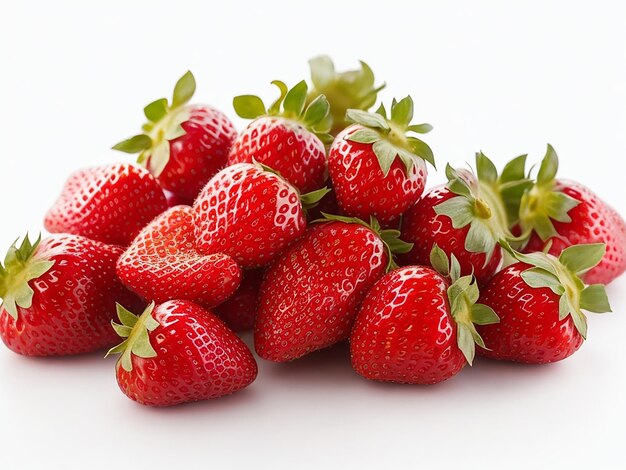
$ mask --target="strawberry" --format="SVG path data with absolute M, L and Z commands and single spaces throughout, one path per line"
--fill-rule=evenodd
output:
M 604 244 L 588 244 L 568 247 L 562 251 L 559 257 L 539 252 L 524 254 L 512 252 L 514 257 L 519 261 L 496 274 L 483 291 L 480 298 L 481 302 L 491 307 L 500 317 L 500 324 L 479 327 L 478 330 L 491 350 L 478 350 L 481 355 L 495 359 L 537 364 L 559 361 L 568 357 L 578 350 L 587 334 L 587 320 L 582 310 L 600 313 L 609 312 L 610 308 L 603 284 L 585 286 L 580 276 L 599 263 L 605 252 Z
M 327 175 L 325 146 L 320 137 L 325 140 L 330 137 L 326 134 L 329 126 L 324 121 L 329 112 L 329 104 L 323 95 L 319 96 L 305 108 L 305 102 L 307 94 L 307 85 L 303 80 L 289 90 L 282 81 L 271 82 L 280 89 L 280 97 L 267 110 L 260 98 L 250 95 L 236 96 L 233 101 L 234 109 L 240 117 L 253 120 L 235 141 L 228 159 L 228 164 L 257 161 L 274 169 L 302 192 L 309 192 L 322 187 Z
M 211 177 L 226 165 L 228 154 L 237 134 L 233 124 L 222 112 L 208 105 L 188 104 L 196 89 L 194 75 L 188 71 L 176 84 L 170 104 L 166 98 L 159 99 L 147 105 L 143 110 L 148 121 L 143 127 L 145 133 L 136 135 L 115 145 L 113 149 L 133 154 L 139 153 L 138 163 L 145 165 L 158 180 L 162 186 L 187 202 L 193 201 L 201 189 Z
M 108 165 L 83 169 L 72 174 L 66 182 L 60 196 L 45 216 L 45 226 L 48 231 L 54 233 L 70 233 L 106 243 L 127 246 L 143 227 L 151 220 L 167 208 L 165 196 L 155 179 L 145 169 L 126 163 L 117 163 Z
M 120 301 L 137 308 L 142 305 L 141 301 L 121 284 L 115 274 L 115 264 L 123 249 L 75 235 L 53 235 L 32 244 L 27 235 L 19 247 L 14 243 L 10 248 L 4 262 L 4 266 L 0 265 L 0 296 L 3 300 L 0 310 L 0 336 L 9 349 L 17 353 L 29 356 L 46 356 L 80 354 L 115 344 L 116 336 L 109 326 L 114 314 L 115 302 Z
M 475 279 L 471 276 L 460 277 L 460 266 L 453 254 L 450 263 L 445 253 L 435 245 L 431 253 L 431 264 L 436 267 L 437 271 L 425 266 L 407 266 L 388 273 L 379 280 L 368 293 L 359 310 L 350 338 L 352 365 L 356 372 L 368 379 L 392 382 L 420 384 L 435 384 L 456 375 L 466 364 L 472 364 L 475 352 L 475 344 L 485 346 L 474 325 L 498 323 L 498 317 L 490 307 L 477 303 L 479 292 Z
M 192 208 L 188 206 L 175 206 L 159 216 L 144 228 L 120 258 L 117 264 L 117 274 L 125 285 L 145 298 L 159 302 L 175 299 L 189 300 L 206 307 L 212 307 L 223 302 L 235 292 L 241 282 L 241 273 L 237 264 L 230 256 L 221 253 L 201 255 L 196 252 Z
M 626 271 L 626 222 L 616 211 L 585 186 L 573 181 L 555 179 L 558 168 L 558 157 L 552 146 L 549 145 L 537 176 L 535 185 L 524 194 L 520 211 L 520 228 L 530 237 L 524 252 L 543 251 L 547 246 L 550 253 L 557 256 L 567 247 L 578 244 L 605 243 L 607 253 L 598 265 L 582 276 L 586 282 L 607 284 Z
M 255 330 L 255 345 L 257 353 L 264 359 L 279 362 L 290 361 L 316 350 L 329 346 L 347 338 L 359 305 L 365 294 L 375 281 L 394 265 L 392 254 L 407 251 L 411 247 L 398 239 L 399 231 L 382 230 L 374 218 L 369 225 L 357 219 L 326 215 L 329 221 L 312 226 L 302 240 L 287 250 L 268 268 L 261 286 Z
M 474 274 L 481 286 L 498 270 L 502 257 L 502 252 L 498 244 L 499 239 L 514 240 L 509 228 L 518 210 L 521 193 L 531 184 L 525 176 L 525 154 L 508 163 L 499 177 L 492 162 L 483 153 L 477 153 L 476 158 L 477 176 L 466 170 L 455 170 L 448 165 L 446 172 L 449 182 L 444 186 L 438 186 L 430 190 L 404 215 L 402 225 L 402 239 L 414 243 L 412 251 L 400 259 L 402 264 L 428 265 L 431 248 L 437 243 L 447 254 L 454 254 L 460 264 L 462 275 Z
M 262 266 L 270 261 L 287 246 L 301 236 L 306 228 L 304 208 L 325 195 L 328 190 L 321 190 L 302 196 L 302 201 L 297 190 L 284 179 L 266 167 L 256 164 L 240 163 L 226 168 L 214 176 L 207 184 L 198 197 L 193 207 L 196 238 L 196 248 L 202 254 L 223 253 L 234 258 L 242 267 L 251 268 Z
M 336 135 L 350 124 L 346 119 L 346 113 L 348 109 L 368 110 L 375 104 L 378 92 L 384 88 L 385 84 L 375 87 L 374 75 L 370 67 L 365 62 L 360 61 L 360 70 L 351 70 L 339 73 L 335 69 L 334 65 L 330 57 L 323 55 L 314 58 L 309 61 L 313 89 L 309 92 L 308 99 L 309 103 L 321 95 L 325 95 L 330 105 L 330 112 L 326 118 L 328 122 L 332 124 L 331 134 Z
M 233 331 L 240 332 L 253 329 L 256 316 L 256 310 L 260 287 L 264 272 L 263 269 L 244 270 L 241 284 L 235 293 L 226 301 L 214 309 L 215 314 L 227 324 Z
M 187 199 L 164 189 L 164 193 L 168 207 L 172 207 L 181 205 L 185 205 L 189 206 L 193 205 L 193 199 Z
M 155 406 L 170 406 L 186 402 L 212 399 L 238 391 L 253 382 L 257 374 L 257 364 L 248 347 L 216 317 L 210 312 L 189 301 L 173 300 L 157 305 L 151 303 L 139 317 L 118 304 L 117 311 L 121 324 L 113 323 L 114 330 L 125 340 L 106 354 L 122 354 L 116 365 L 117 381 L 122 391 L 130 398 L 144 405 Z
M 330 147 L 328 161 L 330 178 L 341 210 L 347 215 L 364 219 L 375 216 L 384 226 L 396 219 L 417 201 L 425 187 L 427 171 L 425 161 L 430 162 L 434 167 L 434 159 L 431 149 L 425 142 L 412 136 L 408 136 L 406 132 L 427 133 L 433 128 L 428 124 L 410 125 L 413 115 L 413 102 L 410 95 L 399 102 L 394 101 L 391 110 L 391 118 L 387 119 L 386 112 L 382 104 L 376 114 L 354 109 L 348 110 L 347 117 L 356 123 L 339 133 Z

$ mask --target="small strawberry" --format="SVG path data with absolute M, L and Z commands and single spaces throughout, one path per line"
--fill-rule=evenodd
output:
M 176 206 L 161 214 L 143 229 L 120 258 L 117 264 L 117 274 L 125 285 L 145 298 L 159 302 L 175 299 L 189 300 L 206 307 L 212 307 L 223 302 L 235 292 L 241 280 L 241 273 L 237 264 L 230 256 L 219 253 L 207 255 L 201 255 L 196 252 L 192 208 L 188 206 Z
M 617 212 L 586 187 L 574 181 L 555 179 L 558 168 L 558 157 L 552 146 L 549 145 L 537 176 L 535 185 L 524 194 L 520 211 L 520 228 L 528 234 L 532 230 L 528 244 L 523 251 L 542 251 L 547 245 L 551 254 L 557 256 L 567 247 L 579 244 L 606 243 L 606 254 L 597 266 L 582 276 L 586 282 L 607 284 L 626 271 L 626 222 Z
M 215 314 L 221 319 L 234 331 L 238 332 L 247 331 L 253 329 L 255 322 L 257 305 L 260 287 L 263 277 L 264 269 L 252 269 L 243 271 L 241 284 L 235 293 L 226 301 L 214 309 Z
M 302 240 L 287 250 L 269 267 L 261 286 L 255 330 L 255 345 L 257 353 L 264 359 L 279 362 L 291 361 L 311 352 L 329 346 L 347 338 L 359 305 L 369 288 L 394 264 L 391 254 L 405 252 L 411 247 L 398 239 L 399 231 L 389 230 L 382 231 L 376 220 L 372 219 L 369 225 L 357 219 L 326 215 L 329 221 L 315 225 L 309 230 Z
M 485 346 L 474 325 L 498 323 L 498 317 L 490 307 L 477 303 L 479 292 L 475 279 L 471 276 L 460 277 L 460 266 L 453 254 L 450 263 L 444 251 L 435 246 L 431 252 L 431 263 L 437 270 L 422 266 L 407 266 L 388 273 L 380 279 L 368 293 L 360 308 L 350 338 L 352 365 L 358 373 L 368 379 L 392 382 L 420 384 L 435 384 L 456 375 L 466 364 L 472 364 L 475 352 L 475 344 Z
M 445 172 L 450 181 L 446 185 L 432 188 L 404 215 L 402 225 L 402 239 L 414 243 L 412 251 L 400 259 L 402 264 L 428 265 L 431 247 L 436 244 L 449 254 L 453 254 L 459 261 L 463 275 L 474 274 L 481 286 L 496 272 L 502 258 L 502 252 L 498 244 L 500 240 L 514 240 L 508 227 L 512 224 L 518 210 L 521 193 L 531 184 L 524 174 L 525 154 L 508 163 L 499 177 L 492 162 L 483 153 L 477 153 L 476 158 L 477 176 L 466 170 L 455 170 L 448 165 Z
M 302 192 L 309 192 L 322 187 L 327 176 L 326 155 L 324 144 L 320 138 L 327 139 L 328 125 L 323 123 L 329 112 L 329 104 L 323 95 L 316 98 L 305 108 L 307 85 L 303 80 L 289 90 L 282 81 L 271 82 L 280 89 L 281 96 L 267 110 L 259 97 L 250 95 L 236 96 L 233 101 L 234 109 L 241 118 L 254 119 L 235 141 L 228 159 L 230 165 L 243 162 L 250 163 L 256 161 L 274 169 Z
M 237 133 L 232 123 L 225 114 L 208 105 L 188 104 L 196 89 L 195 79 L 190 71 L 180 78 L 175 87 L 171 103 L 164 97 L 147 105 L 144 109 L 144 113 L 149 122 L 143 125 L 144 134 L 139 134 L 117 144 L 112 148 L 128 153 L 139 153 L 138 163 L 145 165 L 164 188 L 186 201 L 192 201 L 210 178 L 226 165 L 229 152 Z
M 478 350 L 480 355 L 496 359 L 536 364 L 555 362 L 569 357 L 580 347 L 587 334 L 587 320 L 582 310 L 600 313 L 609 312 L 610 308 L 603 284 L 585 286 L 580 276 L 599 263 L 605 252 L 604 244 L 589 244 L 569 247 L 562 251 L 559 257 L 539 252 L 524 254 L 512 252 L 519 261 L 496 274 L 482 292 L 480 300 L 494 310 L 500 317 L 500 324 L 481 327 L 477 329 L 491 350 Z
M 139 317 L 118 304 L 117 311 L 121 324 L 113 323 L 114 330 L 125 340 L 106 354 L 122 354 L 116 365 L 117 381 L 122 391 L 130 398 L 144 405 L 155 406 L 169 406 L 187 402 L 211 399 L 232 393 L 244 388 L 255 380 L 257 373 L 257 364 L 247 346 L 216 317 L 210 312 L 189 301 L 173 300 L 157 305 L 151 303 Z
M 167 208 L 165 196 L 155 179 L 145 169 L 126 163 L 117 163 L 110 165 L 88 168 L 73 173 L 66 182 L 61 194 L 45 216 L 45 228 L 51 233 L 70 233 L 106 243 L 126 246 L 148 222 Z
M 413 115 L 413 101 L 409 95 L 399 102 L 393 102 L 389 120 L 382 105 L 376 114 L 354 109 L 348 110 L 347 117 L 356 123 L 340 133 L 330 147 L 328 161 L 330 178 L 340 207 L 347 215 L 364 219 L 374 216 L 384 225 L 396 219 L 416 202 L 424 190 L 427 173 L 425 160 L 434 165 L 434 157 L 430 148 L 425 142 L 412 136 L 408 136 L 406 132 L 427 133 L 433 128 L 428 124 L 410 125 Z
M 9 349 L 17 353 L 29 356 L 46 356 L 79 354 L 114 345 L 117 338 L 109 326 L 114 314 L 116 300 L 134 307 L 142 306 L 141 301 L 120 283 L 115 273 L 115 264 L 123 249 L 75 235 L 53 235 L 32 244 L 27 235 L 19 247 L 14 243 L 10 248 L 4 262 L 4 266 L 0 265 L 0 297 L 3 301 L 0 307 L 0 336 Z
M 327 118 L 328 123 L 332 123 L 331 135 L 336 135 L 351 123 L 346 120 L 346 113 L 348 109 L 368 110 L 375 104 L 378 93 L 384 88 L 385 84 L 376 87 L 374 75 L 370 67 L 365 62 L 360 61 L 361 70 L 353 70 L 337 73 L 330 56 L 322 55 L 309 60 L 313 89 L 309 92 L 308 101 L 312 101 L 321 95 L 325 95 L 330 105 L 330 112 Z
M 302 200 L 297 190 L 283 178 L 265 167 L 257 164 L 239 163 L 226 168 L 214 176 L 201 192 L 194 205 L 194 218 L 197 250 L 202 254 L 223 253 L 234 258 L 242 267 L 251 268 L 262 266 L 270 261 L 287 246 L 301 236 L 306 229 L 305 208 L 326 194 L 327 190 L 320 190 L 302 196 Z

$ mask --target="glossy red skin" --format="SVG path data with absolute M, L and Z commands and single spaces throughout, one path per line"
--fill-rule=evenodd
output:
M 491 307 L 500 318 L 500 323 L 476 327 L 489 351 L 476 346 L 477 354 L 494 359 L 536 364 L 555 362 L 569 357 L 581 346 L 583 339 L 576 329 L 573 321 L 569 315 L 564 320 L 559 320 L 559 297 L 547 288 L 532 288 L 521 278 L 521 272 L 531 267 L 522 263 L 516 263 L 497 273 L 482 291 L 479 302 Z
M 186 105 L 186 111 L 190 113 L 189 119 L 181 124 L 186 133 L 170 142 L 170 155 L 169 160 L 163 171 L 157 178 L 162 187 L 172 192 L 188 204 L 192 202 L 209 179 L 220 170 L 226 166 L 229 153 L 238 133 L 233 124 L 224 113 L 208 105 Z
M 214 309 L 215 314 L 227 324 L 233 331 L 240 332 L 252 330 L 254 326 L 256 317 L 256 311 L 260 287 L 263 278 L 264 270 L 257 267 L 257 269 L 247 270 L 243 272 L 242 282 L 236 292 L 227 300 Z
M 408 266 L 389 272 L 378 281 L 366 296 L 359 310 L 350 338 L 352 364 L 355 371 L 367 379 L 390 382 L 417 384 L 435 384 L 454 376 L 466 365 L 466 359 L 457 344 L 457 325 L 451 315 L 447 292 L 450 283 L 434 270 L 423 266 Z
M 142 358 L 132 354 L 132 371 L 125 371 L 118 362 L 116 369 L 117 381 L 122 391 L 130 398 L 144 405 L 155 406 L 169 406 L 187 402 L 211 399 L 230 394 L 246 387 L 254 381 L 257 375 L 257 364 L 252 354 L 243 341 L 227 328 L 222 321 L 210 312 L 190 302 L 181 300 L 173 300 L 156 306 L 151 315 L 160 325 L 149 334 L 150 343 L 158 355 L 153 358 Z
M 162 302 L 173 299 L 189 300 L 206 307 L 212 307 L 226 301 L 237 289 L 241 281 L 241 272 L 239 266 L 230 256 L 220 253 L 205 256 L 198 254 L 195 248 L 195 242 L 192 207 L 186 206 L 174 206 L 159 216 L 144 228 L 120 258 L 117 264 L 117 274 L 125 285 L 148 300 Z
M 251 268 L 263 266 L 276 257 L 279 253 L 303 234 L 306 229 L 306 221 L 297 190 L 281 177 L 263 170 L 257 165 L 243 163 L 228 167 L 216 174 L 205 187 L 194 204 L 194 218 L 197 250 L 203 254 L 223 253 L 233 257 L 242 267 Z
M 235 141 L 228 159 L 228 164 L 243 163 L 252 163 L 253 159 L 277 171 L 286 179 L 303 193 L 309 192 L 323 187 L 327 172 L 325 147 L 321 140 L 298 122 L 279 117 L 264 116 L 252 121 Z
M 88 238 L 106 243 L 127 246 L 145 225 L 167 208 L 167 203 L 161 187 L 146 169 L 126 163 L 117 163 L 109 165 L 87 168 L 73 173 L 66 182 L 61 194 L 45 216 L 45 228 L 51 233 L 67 233 L 84 236 Z
M 359 305 L 369 288 L 384 274 L 388 259 L 383 243 L 376 233 L 362 225 L 339 222 L 330 222 L 313 225 L 300 242 L 284 252 L 275 263 L 269 267 L 261 286 L 255 330 L 255 349 L 262 358 L 277 362 L 291 361 L 316 350 L 330 346 L 348 337 Z
M 52 235 L 42 240 L 33 256 L 38 259 L 54 261 L 52 268 L 38 279 L 30 281 L 29 285 L 34 291 L 32 307 L 28 308 L 18 307 L 18 318 L 16 322 L 2 307 L 0 311 L 0 336 L 9 349 L 19 354 L 30 356 L 54 356 L 80 354 L 115 345 L 119 339 L 109 324 L 115 318 L 116 302 L 122 303 L 130 308 L 141 309 L 145 304 L 120 283 L 115 273 L 115 264 L 124 249 L 73 235 Z
M 475 253 L 465 250 L 465 241 L 470 225 L 459 229 L 455 229 L 450 218 L 445 215 L 437 215 L 434 208 L 439 204 L 456 196 L 444 184 L 428 190 L 422 197 L 403 217 L 401 233 L 401 239 L 414 245 L 410 252 L 399 257 L 400 265 L 430 265 L 430 253 L 435 243 L 445 251 L 450 257 L 453 253 L 460 263 L 462 275 L 469 275 L 473 272 L 481 286 L 490 279 L 499 267 L 502 257 L 501 248 L 496 248 L 489 262 L 485 264 L 486 257 L 485 253 Z
M 606 253 L 601 262 L 582 277 L 587 284 L 608 284 L 626 271 L 626 222 L 617 212 L 586 187 L 576 182 L 564 180 L 559 180 L 555 187 L 555 191 L 560 191 L 581 202 L 567 213 L 573 220 L 569 223 L 553 221 L 553 225 L 560 237 L 551 238 L 552 244 L 549 252 L 557 257 L 562 250 L 572 245 L 594 243 L 606 243 Z M 525 252 L 542 251 L 545 244 L 535 232 L 524 250 Z
M 424 191 L 427 175 L 425 163 L 421 159 L 417 159 L 409 178 L 406 174 L 406 169 L 398 157 L 394 161 L 387 176 L 384 176 L 371 144 L 358 143 L 348 140 L 349 136 L 363 127 L 359 125 L 352 125 L 341 132 L 335 139 L 329 151 L 328 163 L 330 176 L 339 206 L 344 213 L 367 221 L 371 216 L 375 216 L 382 225 L 392 222 L 414 205 Z

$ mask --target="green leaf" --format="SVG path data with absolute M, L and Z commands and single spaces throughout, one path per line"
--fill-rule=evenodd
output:
M 431 148 L 426 143 L 421 140 L 414 137 L 407 137 L 407 140 L 414 154 L 415 154 L 424 160 L 429 163 L 436 169 L 435 159 Z
M 128 310 L 123 306 L 117 302 L 116 307 L 116 312 L 119 319 L 122 325 L 126 326 L 131 328 L 135 326 L 139 318 L 139 317 L 134 314 Z
M 320 201 L 322 199 L 332 190 L 326 187 L 325 187 L 318 190 L 303 194 L 300 197 L 302 207 L 306 210 L 316 206 Z
M 584 273 L 598 264 L 602 259 L 606 250 L 606 245 L 602 243 L 596 244 L 584 244 L 571 246 L 563 250 L 559 257 L 559 261 L 571 271 L 574 273 Z
M 152 141 L 150 137 L 144 134 L 140 134 L 132 137 L 126 140 L 120 142 L 113 146 L 112 149 L 120 151 L 131 154 L 137 153 L 142 151 L 151 147 Z
M 377 129 L 388 130 L 390 129 L 389 125 L 385 119 L 381 115 L 374 113 L 368 113 L 368 112 L 356 109 L 348 109 L 346 114 L 347 118 L 353 121 L 366 127 Z
M 414 245 L 411 243 L 406 242 L 397 237 L 386 237 L 385 234 L 386 230 L 381 233 L 381 236 L 388 246 L 392 254 L 405 254 L 411 251 Z
M 414 107 L 412 98 L 409 95 L 395 104 L 391 109 L 391 120 L 403 128 L 406 128 L 412 119 L 413 117 Z
M 330 106 L 327 99 L 324 95 L 318 95 L 309 105 L 306 109 L 304 116 L 304 120 L 305 124 L 309 126 L 313 126 L 319 123 L 323 120 L 328 116 L 330 110 Z
M 111 322 L 111 325 L 115 331 L 120 337 L 125 338 L 129 337 L 132 331 L 132 328 L 128 326 L 118 324 L 114 322 Z
M 570 312 L 570 307 L 567 296 L 566 294 L 562 294 L 559 299 L 559 320 L 562 320 L 568 316 Z
M 477 303 L 472 306 L 472 319 L 473 323 L 480 325 L 485 325 L 499 323 L 500 320 L 498 316 L 492 308 L 483 304 Z
M 283 103 L 283 107 L 286 112 L 293 113 L 297 117 L 301 116 L 303 111 L 306 99 L 308 86 L 304 80 L 301 81 L 288 91 L 286 95 Z
M 475 344 L 474 339 L 472 333 L 470 329 L 467 325 L 463 324 L 458 324 L 457 333 L 457 343 L 459 348 L 463 354 L 467 361 L 469 365 L 472 365 L 475 354 Z
M 177 82 L 174 89 L 171 108 L 176 108 L 187 103 L 191 98 L 195 92 L 196 88 L 196 84 L 195 79 L 191 71 L 187 71 Z
M 416 160 L 418 157 L 410 152 L 402 148 L 396 147 L 397 153 L 405 168 L 405 175 L 409 175 L 412 173 Z
M 561 192 L 550 192 L 544 199 L 544 205 L 543 209 L 549 218 L 563 223 L 567 223 L 571 222 L 571 218 L 569 215 L 569 211 L 578 205 L 581 202 Z
M 387 114 L 386 109 L 383 103 L 381 102 L 375 113 L 380 115 L 381 116 L 386 120 L 387 120 Z
M 279 80 L 274 80 L 270 83 L 276 86 L 279 90 L 279 96 L 272 104 L 267 111 L 269 115 L 277 115 L 280 111 L 280 107 L 284 100 L 289 90 L 288 89 L 287 85 L 283 82 Z
M 374 143 L 372 148 L 378 160 L 381 169 L 385 177 L 389 174 L 390 168 L 398 153 L 397 149 L 387 141 L 381 140 Z
M 152 150 L 148 164 L 149 169 L 152 174 L 156 177 L 160 176 L 163 171 L 167 165 L 169 161 L 170 157 L 170 142 L 167 140 L 163 140 Z
M 551 289 L 555 294 L 560 295 L 564 293 L 564 289 L 560 281 L 556 275 L 538 267 L 533 267 L 522 272 L 521 276 L 528 286 L 535 288 L 547 287 Z
M 552 146 L 548 143 L 546 153 L 542 161 L 537 177 L 537 184 L 542 185 L 551 184 L 556 176 L 558 168 L 558 157 Z
M 432 248 L 430 254 L 430 263 L 433 268 L 442 275 L 447 277 L 450 273 L 450 263 L 447 254 L 435 243 Z
M 460 264 L 458 260 L 454 254 L 451 254 L 450 271 L 450 278 L 452 282 L 456 282 L 461 276 L 461 269 Z
M 588 326 L 586 316 L 582 312 L 578 311 L 571 311 L 571 317 L 577 330 L 584 339 L 586 339 L 587 335 Z
M 324 89 L 333 83 L 336 74 L 333 62 L 329 56 L 325 55 L 320 55 L 322 56 L 315 57 L 309 60 L 309 64 L 311 73 L 311 80 L 316 89 Z
M 357 130 L 348 136 L 347 140 L 355 142 L 368 144 L 376 142 L 382 139 L 380 135 L 377 131 L 367 128 L 362 128 Z
M 507 163 L 504 167 L 501 174 L 500 178 L 500 182 L 503 183 L 526 179 L 526 174 L 525 167 L 526 163 L 527 155 L 520 155 Z
M 602 313 L 611 312 L 611 309 L 605 289 L 604 285 L 597 284 L 587 286 L 581 293 L 580 302 L 580 307 L 585 310 L 596 313 Z
M 421 134 L 425 134 L 430 132 L 433 130 L 433 126 L 427 123 L 423 123 L 421 124 L 411 125 L 407 127 L 407 131 L 410 131 Z
M 471 223 L 474 218 L 473 213 L 473 205 L 471 201 L 461 195 L 447 200 L 437 205 L 434 209 L 437 215 L 443 215 L 448 216 L 451 220 L 454 228 L 462 228 Z
M 144 109 L 144 113 L 147 119 L 151 122 L 155 123 L 161 120 L 168 112 L 169 108 L 168 103 L 166 98 L 161 98 L 147 105 Z
M 471 224 L 465 240 L 465 247 L 468 251 L 478 253 L 485 253 L 487 256 L 486 263 L 490 260 L 495 247 L 497 245 L 497 241 L 494 236 L 489 227 L 489 221 L 474 220 Z
M 498 178 L 497 170 L 495 166 L 492 161 L 481 152 L 476 153 L 476 167 L 478 179 L 485 182 L 490 183 L 495 183 Z
M 557 276 L 557 272 L 554 263 L 548 255 L 544 253 L 540 252 L 536 252 L 524 254 L 510 249 L 509 247 L 510 252 L 517 260 L 536 267 L 541 268 Z
M 233 100 L 233 106 L 237 115 L 245 119 L 253 119 L 266 114 L 265 106 L 259 97 L 252 95 L 242 95 L 240 96 L 236 96 Z

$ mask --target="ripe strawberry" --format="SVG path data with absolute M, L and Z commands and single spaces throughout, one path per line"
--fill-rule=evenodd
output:
M 113 148 L 130 154 L 139 153 L 138 163 L 145 165 L 158 180 L 162 186 L 187 202 L 192 202 L 202 188 L 211 177 L 226 165 L 229 152 L 237 133 L 232 123 L 225 114 L 208 105 L 188 104 L 196 89 L 195 79 L 190 71 L 180 78 L 175 87 L 171 103 L 165 98 L 159 99 L 144 107 L 144 113 L 148 121 L 143 127 L 145 133 L 134 136 L 117 144 Z
M 334 65 L 330 57 L 324 55 L 313 58 L 309 62 L 313 87 L 309 94 L 307 100 L 311 102 L 320 95 L 325 95 L 330 105 L 330 112 L 326 119 L 332 126 L 331 134 L 336 135 L 351 123 L 346 120 L 346 113 L 348 109 L 368 110 L 375 104 L 378 92 L 384 88 L 385 84 L 375 87 L 374 75 L 370 67 L 365 62 L 360 61 L 361 69 L 348 71 L 339 73 L 335 71 Z
M 242 267 L 251 268 L 262 266 L 270 261 L 287 246 L 301 236 L 306 228 L 304 207 L 322 197 L 328 190 L 321 190 L 302 196 L 302 203 L 297 190 L 280 176 L 257 164 L 240 163 L 226 168 L 214 176 L 201 192 L 194 205 L 194 218 L 197 250 L 203 254 L 222 253 L 232 256 Z
M 382 231 L 374 218 L 369 225 L 359 220 L 337 216 L 327 216 L 331 221 L 314 225 L 300 242 L 288 249 L 269 267 L 261 286 L 255 330 L 255 345 L 257 353 L 264 359 L 280 362 L 290 361 L 316 350 L 329 346 L 347 338 L 360 302 L 373 283 L 393 265 L 392 254 L 404 252 L 411 247 L 398 239 L 399 232 L 391 230 Z
M 117 264 L 117 274 L 125 285 L 145 298 L 159 302 L 175 299 L 189 300 L 206 307 L 212 307 L 223 302 L 235 292 L 241 282 L 241 273 L 237 264 L 230 256 L 220 253 L 203 256 L 196 252 L 192 208 L 188 206 L 176 206 L 163 213 L 145 227 L 120 258 Z
M 328 124 L 323 122 L 329 112 L 329 104 L 323 95 L 319 96 L 305 108 L 307 85 L 303 80 L 289 91 L 282 81 L 271 82 L 280 89 L 281 95 L 267 110 L 259 97 L 250 95 L 236 96 L 233 101 L 234 109 L 240 117 L 255 120 L 236 138 L 228 159 L 228 165 L 244 162 L 249 163 L 256 161 L 274 169 L 302 192 L 309 192 L 322 187 L 327 175 L 325 146 L 320 138 L 327 139 Z
M 414 243 L 412 251 L 401 258 L 401 264 L 428 265 L 432 245 L 438 244 L 446 253 L 454 255 L 459 261 L 462 275 L 474 274 L 481 286 L 495 273 L 502 259 L 502 251 L 498 244 L 501 239 L 510 240 L 514 238 L 508 228 L 512 223 L 518 210 L 521 194 L 530 184 L 524 174 L 525 154 L 509 162 L 499 177 L 492 162 L 481 152 L 476 155 L 477 176 L 465 170 L 454 170 L 448 165 L 445 172 L 449 180 L 448 185 L 432 188 L 404 215 L 402 225 L 402 239 Z
M 254 327 L 260 286 L 263 278 L 264 270 L 262 269 L 244 270 L 241 284 L 235 293 L 226 301 L 214 309 L 215 314 L 227 324 L 232 330 L 237 332 L 250 330 Z
M 626 222 L 617 212 L 586 187 L 574 181 L 555 179 L 558 168 L 558 157 L 552 146 L 548 145 L 547 151 L 540 168 L 535 185 L 524 194 L 520 211 L 520 228 L 527 233 L 533 231 L 524 252 L 541 251 L 549 244 L 549 252 L 557 257 L 567 247 L 578 244 L 602 243 L 606 244 L 606 255 L 596 267 L 583 275 L 585 282 L 607 284 L 626 271 Z
M 375 216 L 384 226 L 396 219 L 417 201 L 425 187 L 427 171 L 425 161 L 434 165 L 434 157 L 430 148 L 426 143 L 412 136 L 407 136 L 407 132 L 426 133 L 433 128 L 428 124 L 410 125 L 413 115 L 413 101 L 409 95 L 399 102 L 393 102 L 389 120 L 382 105 L 375 114 L 353 109 L 347 111 L 347 117 L 356 123 L 342 131 L 335 139 L 330 148 L 328 161 L 330 177 L 341 209 L 347 215 L 364 219 Z
M 368 379 L 392 382 L 420 384 L 435 384 L 456 375 L 467 363 L 472 364 L 475 352 L 475 344 L 485 346 L 474 325 L 498 323 L 498 317 L 491 308 L 477 303 L 479 292 L 475 279 L 471 276 L 460 277 L 460 266 L 453 254 L 450 264 L 445 253 L 435 245 L 431 253 L 431 263 L 438 271 L 422 266 L 408 266 L 390 272 L 381 278 L 368 293 L 359 310 L 350 338 L 352 364 L 356 372 Z
M 173 207 L 177 206 L 182 205 L 192 206 L 194 201 L 190 199 L 185 198 L 164 189 L 164 193 L 168 207 Z
M 44 356 L 80 354 L 115 344 L 116 337 L 109 324 L 114 315 L 115 302 L 120 301 L 137 308 L 142 305 L 141 301 L 121 284 L 115 274 L 115 264 L 123 249 L 75 235 L 53 235 L 32 244 L 27 235 L 19 247 L 14 243 L 10 248 L 4 262 L 4 266 L 0 265 L 0 296 L 3 300 L 0 310 L 0 336 L 9 349 L 17 353 L 29 356 Z
M 157 305 L 151 303 L 139 317 L 118 304 L 117 311 L 121 324 L 113 323 L 114 330 L 125 340 L 106 354 L 122 354 L 116 365 L 117 381 L 122 391 L 130 398 L 144 405 L 155 406 L 170 406 L 186 402 L 212 399 L 238 391 L 253 382 L 257 374 L 256 361 L 245 344 L 209 311 L 202 308 L 191 302 L 182 300 L 173 300 Z
M 45 226 L 48 231 L 54 233 L 68 233 L 83 236 L 101 242 L 126 246 L 148 222 L 167 208 L 165 196 L 155 179 L 146 170 L 127 163 L 117 163 L 110 165 L 88 168 L 73 173 L 66 182 L 61 194 L 45 216 Z
M 581 345 L 587 334 L 587 323 L 583 310 L 600 313 L 611 311 L 604 288 L 601 284 L 585 286 L 579 276 L 599 263 L 605 252 L 604 244 L 589 244 L 569 247 L 562 251 L 559 258 L 539 252 L 527 254 L 512 253 L 520 261 L 497 273 L 481 293 L 480 301 L 491 307 L 500 317 L 500 324 L 479 327 L 478 331 L 491 349 L 478 351 L 481 355 L 496 359 L 537 364 L 559 361 L 573 354 Z

